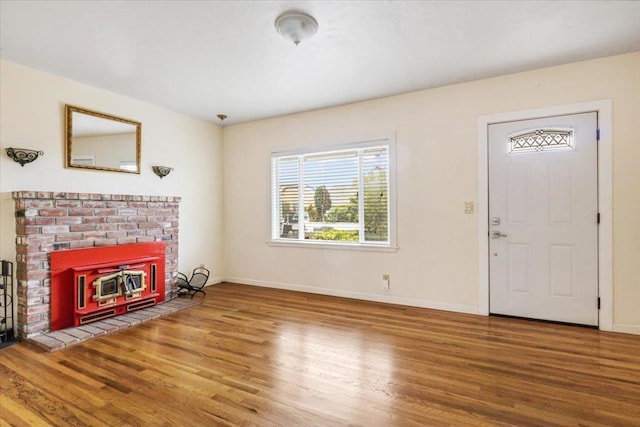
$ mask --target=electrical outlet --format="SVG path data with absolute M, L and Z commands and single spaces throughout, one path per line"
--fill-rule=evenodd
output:
M 383 282 L 382 287 L 382 288 L 384 291 L 388 291 L 390 287 L 390 275 L 388 274 L 383 274 L 382 277 Z

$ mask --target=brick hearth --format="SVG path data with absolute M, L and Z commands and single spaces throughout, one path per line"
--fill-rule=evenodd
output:
M 82 326 L 69 328 L 62 330 L 40 334 L 30 340 L 47 351 L 56 351 L 74 345 L 79 344 L 85 341 L 123 329 L 160 317 L 172 314 L 178 311 L 192 307 L 201 303 L 203 299 L 197 299 L 177 298 L 170 301 L 151 307 L 116 317 L 95 322 Z
M 49 255 L 51 251 L 159 241 L 164 241 L 166 246 L 166 261 L 165 276 L 167 301 L 175 296 L 174 279 L 178 266 L 179 197 L 50 192 L 19 191 L 12 193 L 15 203 L 16 227 L 16 270 L 18 306 L 17 315 L 18 325 L 17 330 L 20 338 L 31 338 L 50 331 L 50 278 Z

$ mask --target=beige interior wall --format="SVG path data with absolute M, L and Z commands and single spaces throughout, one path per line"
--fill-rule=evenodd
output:
M 116 169 L 119 169 L 122 161 L 136 163 L 136 151 L 135 147 L 136 133 L 130 133 L 77 137 L 72 138 L 73 155 L 90 155 L 94 156 L 96 166 L 108 167 Z
M 477 201 L 477 118 L 483 115 L 604 99 L 613 99 L 614 323 L 622 330 L 640 333 L 640 146 L 637 141 L 640 130 L 640 52 L 456 85 L 387 98 L 227 127 L 223 133 L 217 126 L 109 92 L 5 61 L 0 61 L 0 221 L 0 259 L 15 258 L 12 190 L 28 190 L 167 195 L 181 196 L 180 270 L 189 270 L 201 263 L 213 267 L 213 274 L 242 282 L 469 312 L 478 312 L 478 238 L 477 215 L 464 215 L 464 201 Z M 397 141 L 398 251 L 393 253 L 268 246 L 269 234 L 270 154 L 274 151 L 327 146 L 394 131 Z M 135 119 L 143 124 L 142 175 L 64 169 L 64 103 Z M 44 150 L 45 156 L 23 168 L 6 157 L 3 150 L 9 146 Z M 176 170 L 161 180 L 151 172 L 151 165 L 173 166 Z M 391 290 L 386 293 L 381 290 L 381 273 L 391 274 Z
M 222 236 L 222 144 L 221 129 L 214 124 L 182 115 L 156 106 L 2 60 L 0 64 L 0 148 L 0 258 L 15 261 L 15 227 L 11 191 L 22 190 L 181 196 L 179 248 L 179 269 L 189 271 L 200 264 L 204 264 L 212 269 L 212 276 L 220 277 L 223 263 Z M 122 117 L 128 117 L 142 123 L 142 150 L 141 175 L 64 168 L 64 107 L 65 103 Z M 7 146 L 43 150 L 45 155 L 34 162 L 23 167 L 9 159 L 3 151 Z M 162 180 L 152 172 L 152 165 L 170 165 L 175 170 Z
M 493 78 L 354 104 L 237 125 L 224 128 L 224 156 L 225 274 L 229 279 L 248 283 L 478 313 L 478 236 L 477 215 L 464 215 L 464 202 L 478 200 L 477 128 L 479 116 L 611 98 L 613 104 L 614 328 L 640 334 L 640 146 L 637 142 L 640 129 L 640 52 L 629 54 Z M 267 244 L 270 234 L 270 152 L 309 147 L 322 147 L 355 140 L 364 134 L 373 135 L 395 132 L 397 140 L 398 251 L 394 253 L 307 248 L 275 247 Z M 391 274 L 391 291 L 382 291 L 382 273 Z

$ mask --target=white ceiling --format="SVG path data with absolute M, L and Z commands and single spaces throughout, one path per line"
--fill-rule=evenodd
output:
M 640 50 L 640 1 L 274 1 L 0 1 L 0 53 L 2 58 L 217 123 L 217 113 L 228 114 L 225 125 L 429 88 L 559 64 Z M 317 34 L 297 47 L 281 38 L 272 25 L 278 15 L 291 8 L 314 15 L 320 27 Z

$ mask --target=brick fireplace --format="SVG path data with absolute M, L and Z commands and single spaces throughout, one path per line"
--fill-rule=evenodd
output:
M 50 253 L 54 251 L 155 242 L 165 242 L 165 297 L 168 301 L 175 296 L 174 279 L 178 266 L 179 197 L 108 194 L 20 191 L 12 193 L 15 203 L 16 229 L 16 251 L 17 307 L 18 333 L 21 338 L 31 338 L 51 330 L 51 282 Z

